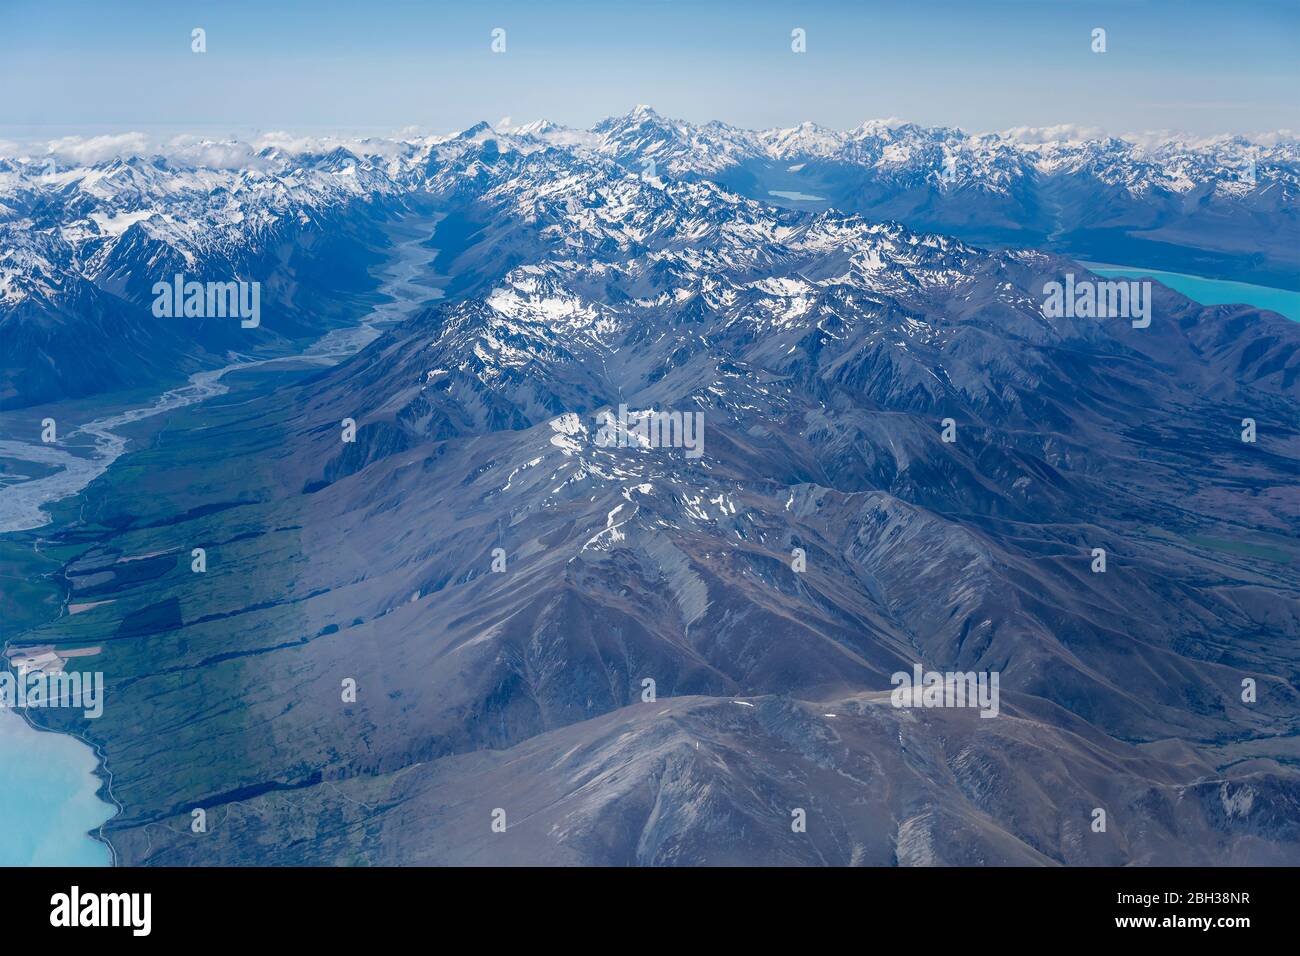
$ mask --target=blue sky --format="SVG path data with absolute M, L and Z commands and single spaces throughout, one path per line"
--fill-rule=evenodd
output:
M 976 131 L 1067 123 L 1114 133 L 1172 128 L 1202 134 L 1300 128 L 1300 0 L 1048 0 L 795 2 L 684 0 L 481 2 L 465 3 L 316 0 L 312 2 L 0 0 L 0 128 L 52 135 L 128 129 L 228 132 L 335 129 L 387 132 L 410 125 L 432 131 L 462 128 L 480 120 L 547 118 L 579 127 L 647 102 L 666 115 L 761 128 L 810 120 L 841 128 L 888 116 Z M 790 52 L 790 30 L 807 30 L 807 54 Z M 1107 29 L 1107 53 L 1090 52 L 1092 28 Z M 207 53 L 190 52 L 190 30 L 207 30 Z M 507 52 L 490 52 L 490 31 L 505 28 Z

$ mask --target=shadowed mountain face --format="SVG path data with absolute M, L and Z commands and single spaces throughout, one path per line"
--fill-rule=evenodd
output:
M 282 354 L 336 326 L 368 284 L 367 268 L 385 222 L 406 208 L 390 186 L 356 175 L 342 180 L 326 158 L 309 156 L 280 162 L 276 175 L 259 167 L 238 171 L 197 168 L 177 160 L 116 160 L 88 168 L 57 169 L 0 162 L 0 410 L 181 381 L 191 372 L 225 364 L 230 354 Z M 210 315 L 158 317 L 153 311 L 156 282 L 172 283 L 177 275 L 196 282 L 256 281 L 259 285 L 259 317 L 256 329 L 242 327 L 238 318 Z
M 513 149 L 478 129 L 456 141 L 422 173 L 426 196 L 446 214 L 432 240 L 454 293 L 331 370 L 182 411 L 90 493 L 81 524 L 57 537 L 72 603 L 96 605 L 25 635 L 30 644 L 100 645 L 110 700 L 100 721 L 45 711 L 103 746 L 121 812 L 106 829 L 123 863 L 1146 864 L 1300 863 L 1298 505 L 1300 325 L 1244 307 L 1204 308 L 1156 284 L 1147 328 L 1123 318 L 1049 318 L 1043 288 L 1084 268 L 1044 253 L 996 252 L 835 212 L 786 212 L 704 182 L 633 178 L 611 161 L 550 148 Z M 895 707 L 890 677 L 914 667 L 999 675 L 998 709 Z M 617 424 L 620 406 L 702 417 L 702 442 L 656 442 Z M 190 571 L 193 547 L 207 549 L 207 572 Z M 207 833 L 191 832 L 193 810 L 206 811 Z M 1256 421 L 1258 441 L 1242 441 L 1243 418 Z

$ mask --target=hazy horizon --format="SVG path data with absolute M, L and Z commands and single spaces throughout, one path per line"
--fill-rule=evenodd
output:
M 450 131 L 508 116 L 519 122 L 543 118 L 579 129 L 647 102 L 662 114 L 698 123 L 715 119 L 744 128 L 789 127 L 805 121 L 844 130 L 871 118 L 898 117 L 926 126 L 956 126 L 972 133 L 1070 124 L 1112 135 L 1171 129 L 1200 136 L 1300 129 L 1300 109 L 1293 101 L 1300 74 L 1300 4 L 1265 2 L 1226 11 L 1207 1 L 1052 3 L 1005 0 L 976 5 L 937 0 L 918 18 L 914 7 L 882 3 L 755 4 L 741 16 L 717 2 L 645 2 L 608 7 L 578 0 L 536 6 L 506 1 L 478 11 L 412 1 L 365 9 L 332 0 L 307 5 L 296 0 L 268 9 L 240 0 L 212 9 L 193 2 L 136 4 L 129 24 L 112 9 L 80 0 L 14 0 L 0 10 L 0 129 L 48 131 L 51 135 L 130 130 L 399 130 Z M 206 53 L 191 52 L 192 29 L 205 30 Z M 1093 29 L 1106 30 L 1106 53 L 1091 51 Z M 791 51 L 793 29 L 805 30 L 806 53 Z M 505 52 L 492 52 L 493 30 L 504 29 Z
M 453 136 L 483 121 L 505 134 L 537 121 L 551 120 L 550 116 L 525 117 L 503 116 L 494 120 L 486 117 L 461 127 L 442 129 L 421 128 L 411 125 L 396 129 L 387 126 L 357 127 L 306 126 L 282 129 L 197 127 L 139 124 L 130 130 L 109 124 L 74 127 L 0 127 L 0 156 L 33 158 L 62 151 L 86 152 L 96 157 L 91 162 L 112 156 L 165 154 L 200 143 L 239 143 L 259 146 L 274 145 L 293 153 L 371 141 L 406 141 Z M 1022 144 L 1092 141 L 1114 136 L 1149 148 L 1171 140 L 1198 147 L 1234 136 L 1263 147 L 1300 140 L 1300 131 L 1289 129 L 1262 130 L 1246 133 L 1194 134 L 1184 130 L 1109 131 L 1066 123 L 1049 126 L 985 130 L 959 126 L 955 128 L 970 136 L 997 135 Z M 869 117 L 847 127 L 823 127 L 844 132 L 872 123 L 900 125 L 915 123 L 906 117 Z M 684 119 L 655 109 L 656 114 L 671 121 Z M 631 108 L 597 121 L 629 115 Z M 758 127 L 741 127 L 721 120 L 725 125 L 753 131 Z M 588 131 L 595 123 L 572 129 Z

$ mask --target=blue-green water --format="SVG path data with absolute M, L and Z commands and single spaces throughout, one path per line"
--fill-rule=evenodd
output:
M 1248 284 L 1240 282 L 1212 279 L 1186 274 L 1116 265 L 1083 263 L 1093 272 L 1108 277 L 1151 278 L 1199 303 L 1206 305 L 1231 304 L 1245 304 L 1274 311 L 1292 320 L 1300 321 L 1300 292 Z
M 774 190 L 769 190 L 769 194 L 794 201 L 824 201 L 826 197 L 796 191 Z
M 111 861 L 108 847 L 87 835 L 112 815 L 113 808 L 96 797 L 98 782 L 93 774 L 97 762 L 92 750 L 80 741 L 66 735 L 35 731 L 14 711 L 0 708 L 0 813 L 0 821 L 5 821 L 0 847 L 0 866 L 107 866 Z

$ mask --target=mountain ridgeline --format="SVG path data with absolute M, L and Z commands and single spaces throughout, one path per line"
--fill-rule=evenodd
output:
M 1044 314 L 1044 286 L 1089 271 L 1051 251 L 999 250 L 843 208 L 787 209 L 732 189 L 764 163 L 824 162 L 878 176 L 870 145 L 926 131 L 756 133 L 670 123 L 641 110 L 580 135 L 544 124 L 412 142 L 375 156 L 267 158 L 273 178 L 365 187 L 286 191 L 274 214 L 284 310 L 330 292 L 306 273 L 314 242 L 353 253 L 349 285 L 384 253 L 377 224 L 419 205 L 443 217 L 431 239 L 449 294 L 333 368 L 180 411 L 88 491 L 78 522 L 48 533 L 48 552 L 66 555 L 67 600 L 81 609 L 22 635 L 22 644 L 96 648 L 109 685 L 102 719 L 46 710 L 36 719 L 101 746 L 120 812 L 104 830 L 123 864 L 1193 864 L 1300 863 L 1300 773 L 1294 765 L 1300 694 L 1299 324 L 1246 306 L 1203 307 L 1155 283 L 1147 327 L 1123 319 Z M 63 292 L 33 262 L 132 307 L 115 321 L 143 328 L 142 265 L 112 267 L 65 235 L 59 256 L 29 247 L 7 302 L 59 303 Z M 917 668 L 998 676 L 998 710 L 898 705 L 895 675 Z M 1192 187 L 1244 217 L 1294 191 L 1294 155 L 1280 150 L 1258 165 L 1255 192 L 1229 192 L 1207 179 Z M 638 434 L 607 440 L 621 408 L 703 416 L 701 454 Z M 1081 161 L 1067 181 L 1121 192 L 1157 219 L 1164 200 L 1099 161 Z M 1067 189 L 1016 147 L 988 147 L 1042 190 Z M 922 178 L 889 201 L 949 190 Z M 1056 208 L 1060 221 L 1101 211 L 1083 200 Z M 121 232 L 145 244 L 159 212 Z M 688 144 L 679 155 L 654 138 L 663 127 Z M 286 333 L 273 316 L 240 335 Z M 188 555 L 201 545 L 207 571 L 194 574 Z
M 369 139 L 295 152 L 283 144 L 197 143 L 85 165 L 58 155 L 0 160 L 0 406 L 12 408 L 170 381 L 217 363 L 229 353 L 280 353 L 341 321 L 365 286 L 380 227 L 431 196 L 476 196 L 491 181 L 490 166 L 543 150 L 574 164 L 608 159 L 635 173 L 665 180 L 714 180 L 735 194 L 806 210 L 836 209 L 997 247 L 1038 248 L 1084 258 L 1294 288 L 1300 271 L 1300 142 L 1283 139 L 1263 147 L 1239 138 L 1142 146 L 1124 139 L 1031 142 L 1026 133 L 969 135 L 959 130 L 876 120 L 846 132 L 805 124 L 787 129 L 748 131 L 717 123 L 694 125 L 640 108 L 583 132 L 543 122 L 495 130 L 484 123 L 458 134 L 402 140 Z M 153 285 L 180 275 L 197 282 L 259 281 L 267 322 L 253 335 L 213 316 L 160 321 L 150 312 Z M 460 162 L 470 144 L 484 151 L 475 169 Z

